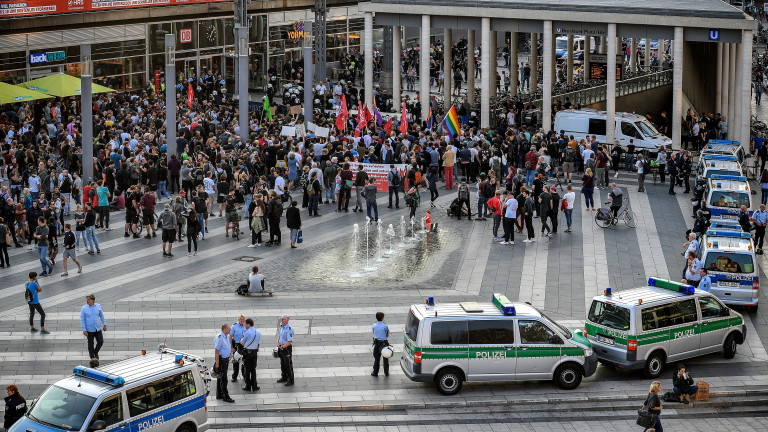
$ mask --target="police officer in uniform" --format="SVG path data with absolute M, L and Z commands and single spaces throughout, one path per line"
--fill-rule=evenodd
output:
M 241 388 L 246 391 L 257 391 L 261 388 L 257 385 L 256 378 L 256 371 L 258 350 L 261 338 L 261 332 L 255 328 L 253 319 L 249 318 L 245 320 L 245 326 L 246 330 L 241 338 L 240 343 L 244 349 L 244 373 L 245 385 Z
M 227 387 L 227 372 L 232 351 L 232 344 L 230 334 L 230 324 L 222 324 L 221 331 L 214 340 L 215 358 L 215 370 L 219 371 L 216 390 L 216 398 L 221 399 L 229 403 L 235 402 L 229 395 Z
M 384 312 L 376 312 L 376 318 L 377 322 L 372 325 L 373 339 L 373 352 L 374 360 L 372 376 L 377 377 L 379 371 L 381 356 L 382 358 L 381 351 L 383 347 L 388 346 L 388 338 L 390 334 L 390 331 L 387 324 L 383 322 L 384 316 Z M 384 358 L 383 367 L 385 376 L 389 376 L 389 366 L 388 359 Z
M 294 385 L 294 375 L 292 361 L 292 347 L 294 334 L 294 330 L 289 323 L 290 318 L 286 315 L 281 316 L 281 325 L 279 331 L 277 346 L 278 348 L 278 353 L 281 363 L 281 378 L 276 382 L 281 383 L 285 383 L 286 386 L 290 386 Z
M 246 329 L 245 324 L 246 317 L 242 314 L 238 317 L 238 321 L 232 325 L 230 333 L 233 349 L 233 353 L 237 352 L 238 348 L 242 349 L 242 345 L 239 344 Z M 243 376 L 245 376 L 244 367 L 240 362 L 233 357 L 233 365 L 232 382 L 236 382 L 241 368 L 243 368 Z

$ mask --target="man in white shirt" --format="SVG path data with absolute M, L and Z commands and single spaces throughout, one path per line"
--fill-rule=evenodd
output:
M 572 222 L 572 214 L 574 206 L 576 196 L 572 189 L 572 185 L 569 184 L 567 187 L 567 193 L 563 197 L 563 201 L 566 203 L 565 214 L 567 225 L 566 233 L 572 233 L 572 228 L 571 230 Z
M 278 175 L 275 181 L 274 191 L 276 192 L 278 196 L 282 196 L 285 192 L 285 179 L 281 176 L 283 175 Z M 277 173 L 280 174 L 280 172 Z

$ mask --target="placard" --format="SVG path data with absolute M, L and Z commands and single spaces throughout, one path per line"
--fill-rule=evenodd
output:
M 315 131 L 315 135 L 318 137 L 328 137 L 330 132 L 330 128 L 320 127 L 318 126 Z
M 297 124 L 295 127 L 295 135 L 293 136 L 300 137 L 304 137 L 306 134 L 305 124 Z
M 378 192 L 389 192 L 389 186 L 387 177 L 390 170 L 390 164 L 376 164 L 356 162 L 350 162 L 350 168 L 353 173 L 353 180 L 356 179 L 356 175 L 361 165 L 369 177 L 374 177 Z M 400 176 L 402 185 L 407 173 L 407 164 L 394 164 Z
M 296 136 L 296 127 L 288 126 L 282 126 L 282 127 L 280 135 L 283 136 L 292 136 L 290 137 Z

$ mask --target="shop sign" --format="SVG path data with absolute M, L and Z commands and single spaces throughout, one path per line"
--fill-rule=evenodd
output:
M 179 37 L 180 43 L 189 43 L 193 41 L 192 30 L 191 28 L 186 28 L 184 29 L 180 29 L 179 32 Z
M 30 54 L 29 62 L 31 65 L 54 62 L 62 61 L 66 61 L 66 55 L 65 51 L 56 51 L 54 52 L 49 52 L 33 54 Z
M 292 26 L 292 31 L 288 31 L 288 38 L 295 43 L 304 37 L 304 21 L 295 21 Z
M 65 13 L 123 9 L 146 7 L 156 7 L 174 5 L 199 4 L 221 2 L 226 0 L 92 0 L 88 1 L 82 0 L 19 0 L 15 1 L 0 1 L 0 17 L 8 17 L 57 14 Z

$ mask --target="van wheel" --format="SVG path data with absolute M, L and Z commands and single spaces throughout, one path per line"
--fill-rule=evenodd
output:
M 192 424 L 188 423 L 185 423 L 181 425 L 176 429 L 176 432 L 195 432 L 196 428 Z
M 454 368 L 447 368 L 440 371 L 435 378 L 435 385 L 442 395 L 453 395 L 459 392 L 462 386 L 463 380 L 463 376 L 461 372 Z
M 724 358 L 729 359 L 733 359 L 737 352 L 737 346 L 738 344 L 735 333 L 731 333 L 726 339 L 724 345 Z
M 644 369 L 644 373 L 647 378 L 655 378 L 659 376 L 662 372 L 665 366 L 665 360 L 663 354 L 660 352 L 656 352 L 651 355 L 647 361 Z
M 554 377 L 554 381 L 561 389 L 568 390 L 572 390 L 579 386 L 582 380 L 583 374 L 580 368 L 574 364 L 568 363 L 560 366 L 556 371 Z

